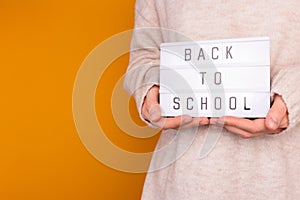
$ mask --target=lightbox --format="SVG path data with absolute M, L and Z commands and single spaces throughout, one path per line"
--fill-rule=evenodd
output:
M 175 116 L 185 114 L 193 116 L 217 117 L 224 116 L 232 116 L 248 118 L 261 118 L 265 117 L 269 110 L 270 106 L 270 45 L 269 38 L 265 37 L 255 38 L 233 39 L 206 41 L 169 43 L 160 44 L 160 103 L 163 116 Z

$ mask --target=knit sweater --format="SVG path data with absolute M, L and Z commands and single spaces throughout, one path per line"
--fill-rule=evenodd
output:
M 132 41 L 130 62 L 124 83 L 124 87 L 135 97 L 139 114 L 145 96 L 150 87 L 154 85 L 159 85 L 159 45 L 164 42 L 175 42 L 189 40 L 209 40 L 266 36 L 270 37 L 271 63 L 271 95 L 277 94 L 281 95 L 288 109 L 289 127 L 278 135 L 268 135 L 251 139 L 244 139 L 234 134 L 224 130 L 211 152 L 206 157 L 199 159 L 199 153 L 210 128 L 206 126 L 202 126 L 197 129 L 192 128 L 179 131 L 173 130 L 167 130 L 162 133 L 152 159 L 144 186 L 142 199 L 146 200 L 207 199 L 300 199 L 300 104 L 300 88 L 300 42 L 300 0 L 279 1 L 265 0 L 230 0 L 226 1 L 220 0 L 211 1 L 205 0 L 188 0 L 184 1 L 174 0 L 137 0 L 135 12 L 135 31 Z M 149 29 L 149 27 L 161 27 L 169 30 Z M 148 27 L 140 32 L 138 29 Z M 171 144 L 172 148 L 165 148 Z

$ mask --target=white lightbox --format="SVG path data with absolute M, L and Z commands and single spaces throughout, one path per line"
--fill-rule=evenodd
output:
M 270 47 L 269 38 L 264 37 L 258 38 L 230 39 L 223 40 L 169 43 L 165 43 L 161 44 L 160 66 L 160 103 L 163 116 L 175 116 L 185 114 L 193 116 L 217 117 L 224 116 L 232 116 L 250 118 L 261 118 L 265 117 L 270 107 Z

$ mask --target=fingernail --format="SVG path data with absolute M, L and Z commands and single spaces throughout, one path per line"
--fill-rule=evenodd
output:
M 268 122 L 269 126 L 273 129 L 277 129 L 278 127 L 278 125 L 276 121 L 271 117 L 272 118 L 269 118 Z

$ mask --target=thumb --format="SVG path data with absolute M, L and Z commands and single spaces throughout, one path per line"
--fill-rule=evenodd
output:
M 155 122 L 159 120 L 160 120 L 161 116 L 160 107 L 158 102 L 159 94 L 159 87 L 155 86 L 153 86 L 149 91 L 147 94 L 146 98 L 147 102 L 147 108 L 149 115 L 150 121 Z
M 281 96 L 277 95 L 275 95 L 273 104 L 266 117 L 265 124 L 266 127 L 270 130 L 274 130 L 278 129 L 282 120 L 283 120 L 287 113 L 287 109 L 285 104 Z

